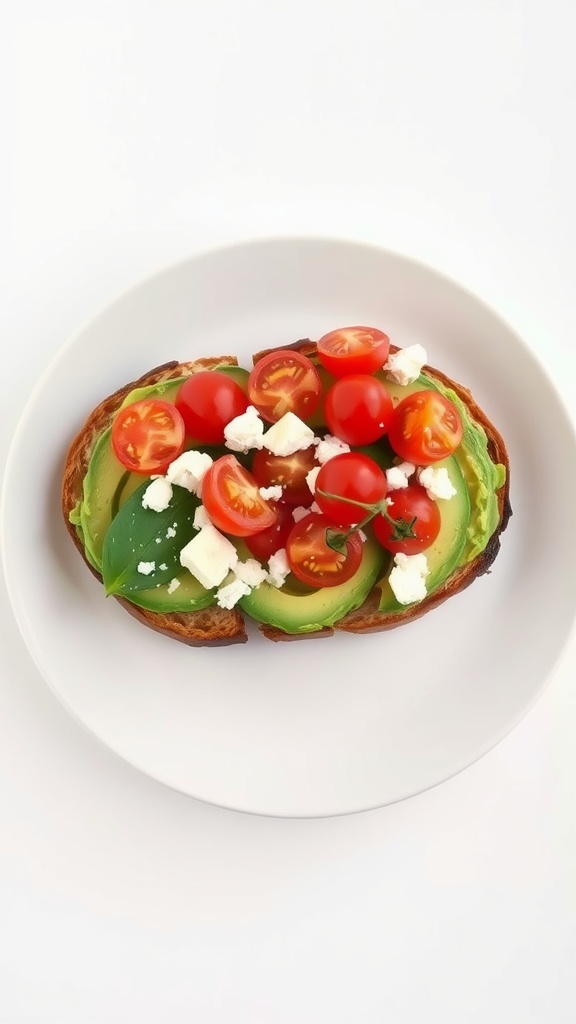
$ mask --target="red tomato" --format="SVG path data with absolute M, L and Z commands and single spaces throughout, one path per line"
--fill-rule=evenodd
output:
M 463 430 L 460 415 L 453 403 L 442 394 L 431 389 L 412 393 L 400 402 L 394 411 L 388 431 L 389 440 L 395 452 L 403 459 L 418 465 L 427 465 L 451 455 L 461 442 Z
M 205 370 L 191 375 L 183 383 L 177 393 L 175 404 L 183 418 L 188 436 L 206 444 L 221 444 L 224 439 L 224 428 L 231 420 L 245 411 L 248 405 L 248 398 L 237 382 L 226 374 L 217 371 Z
M 313 414 L 319 404 L 322 391 L 320 377 L 314 365 L 308 358 L 297 351 L 288 349 L 273 351 L 259 360 L 251 372 L 248 383 L 248 395 L 250 403 L 255 406 L 262 417 L 269 422 L 277 422 L 286 412 L 291 412 L 304 420 Z
M 234 455 L 225 455 L 215 461 L 204 475 L 202 483 L 202 500 L 211 521 L 218 529 L 234 536 L 249 536 L 274 525 L 276 521 L 276 512 L 260 495 L 256 480 L 238 461 Z
M 315 488 L 315 499 L 322 512 L 340 526 L 352 526 L 362 521 L 368 514 L 366 510 L 356 505 L 338 500 L 339 497 L 372 505 L 384 499 L 387 491 L 387 483 L 384 471 L 371 459 L 362 453 L 350 452 L 335 456 L 323 465 L 316 479 Z M 328 498 L 320 494 L 321 490 L 338 497 Z
M 150 398 L 135 402 L 119 411 L 112 424 L 111 437 L 112 449 L 118 461 L 130 471 L 143 474 L 164 473 L 169 464 L 183 452 L 185 440 L 185 427 L 183 419 L 173 404 Z
M 390 343 L 388 336 L 376 328 L 362 327 L 348 327 L 335 330 L 323 336 L 317 343 L 318 358 L 325 369 L 334 376 L 341 377 L 350 374 L 370 374 L 383 367 L 388 358 Z
M 265 562 L 280 549 L 285 547 L 289 535 L 294 525 L 291 507 L 279 501 L 274 505 L 277 518 L 273 525 L 245 539 L 246 545 L 252 555 L 261 562 Z
M 385 386 L 377 379 L 368 375 L 354 374 L 340 379 L 333 384 L 327 394 L 325 404 L 325 417 L 331 432 L 351 445 L 360 445 L 372 443 L 386 434 L 393 412 L 393 405 L 391 397 Z
M 305 450 L 296 452 L 289 456 L 276 456 L 265 449 L 258 450 L 254 457 L 252 469 L 255 478 L 260 486 L 282 485 L 283 489 L 283 501 L 292 506 L 302 505 L 307 506 L 312 503 L 312 494 L 306 482 L 306 474 L 317 465 L 314 458 L 315 447 L 311 447 Z
M 294 525 L 286 543 L 287 558 L 292 572 L 299 580 L 313 587 L 323 587 L 336 586 L 349 580 L 356 572 L 362 559 L 362 542 L 357 532 L 350 535 L 346 542 L 346 553 L 334 551 L 326 543 L 326 529 L 334 529 L 334 523 L 326 517 L 317 513 L 311 513 Z
M 411 522 L 416 516 L 416 520 L 412 528 L 416 536 L 395 541 L 391 539 L 394 533 L 394 527 L 381 515 L 376 516 L 372 522 L 375 535 L 382 546 L 393 553 L 402 552 L 408 555 L 419 553 L 429 547 L 435 540 L 440 530 L 441 516 L 437 503 L 429 497 L 425 489 L 418 483 L 402 489 L 394 490 L 389 496 L 392 502 L 388 507 L 388 512 L 391 518 Z

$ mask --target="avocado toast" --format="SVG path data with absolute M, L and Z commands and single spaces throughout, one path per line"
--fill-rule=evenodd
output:
M 91 414 L 69 449 L 63 477 L 62 506 L 65 522 L 76 547 L 93 572 L 128 611 L 147 626 L 191 645 L 220 645 L 246 641 L 243 612 L 260 623 L 261 633 L 272 641 L 332 635 L 335 630 L 360 633 L 390 629 L 417 618 L 460 591 L 491 567 L 510 515 L 508 458 L 503 440 L 467 390 L 425 363 L 411 383 L 392 381 L 384 365 L 372 374 L 383 384 L 395 409 L 408 395 L 433 391 L 456 407 L 463 427 L 458 448 L 434 464 L 448 473 L 453 493 L 449 499 L 436 502 L 442 509 L 439 533 L 426 549 L 426 595 L 402 604 L 389 583 L 396 558 L 378 542 L 370 521 L 362 531 L 348 531 L 363 538 L 353 573 L 338 584 L 315 586 L 291 572 L 276 578 L 272 569 L 263 575 L 244 573 L 248 583 L 235 574 L 254 561 L 251 536 L 236 532 L 225 534 L 235 549 L 223 584 L 238 588 L 233 607 L 218 604 L 219 587 L 197 569 L 199 580 L 180 557 L 201 531 L 206 535 L 220 525 L 216 507 L 212 517 L 196 518 L 209 504 L 210 488 L 198 487 L 195 493 L 174 486 L 169 505 L 159 511 L 141 506 L 152 477 L 163 477 L 165 472 L 131 473 L 118 459 L 112 440 L 112 429 L 120 411 L 150 398 L 176 404 L 184 381 L 201 373 L 227 375 L 245 392 L 252 377 L 231 356 L 186 363 L 171 362 L 155 368 L 105 399 Z M 317 368 L 323 395 L 315 409 L 301 419 L 317 442 L 326 435 L 326 396 L 336 380 L 319 362 L 317 344 L 306 339 L 281 349 L 297 353 Z M 254 449 L 231 446 L 190 440 L 191 430 L 184 448 L 209 452 L 212 464 L 232 459 L 252 473 Z M 401 461 L 384 436 L 378 442 L 349 446 L 380 466 L 383 474 Z M 129 571 L 115 573 L 122 586 L 109 585 L 118 550 L 127 551 L 121 528 L 142 557 Z M 275 520 L 278 497 L 266 494 L 262 502 Z M 253 357 L 256 368 L 275 350 L 266 350 Z M 149 533 L 158 527 L 158 560 Z M 309 490 L 302 514 L 310 507 L 314 495 Z M 393 512 L 395 491 L 390 491 L 387 500 Z M 389 354 L 400 351 L 392 344 Z

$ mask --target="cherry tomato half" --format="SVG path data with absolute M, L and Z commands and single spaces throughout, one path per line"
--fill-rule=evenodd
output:
M 224 441 L 224 427 L 233 419 L 247 410 L 248 399 L 239 384 L 226 374 L 211 370 L 207 370 L 192 374 L 183 382 L 176 396 L 175 404 L 183 418 L 188 436 L 206 444 L 218 444 Z
M 376 328 L 362 327 L 357 326 L 338 329 L 323 336 L 317 343 L 318 356 L 321 363 L 330 374 L 340 377 L 350 374 L 370 374 L 383 367 L 388 358 L 390 343 L 388 336 Z
M 341 497 L 367 504 L 375 504 L 385 497 L 387 490 L 387 482 L 384 472 L 372 459 L 361 453 L 351 452 L 337 455 L 323 465 L 316 479 L 315 488 L 315 499 L 322 512 L 340 526 L 352 526 L 363 520 L 368 512 L 357 505 L 337 500 Z M 339 497 L 333 498 L 327 498 L 320 494 L 321 490 Z
M 270 422 L 276 422 L 289 411 L 304 420 L 313 414 L 320 401 L 322 388 L 319 375 L 314 365 L 308 358 L 297 351 L 288 349 L 271 352 L 260 359 L 251 372 L 248 382 L 248 395 L 250 403 L 255 406 L 262 418 Z
M 143 474 L 164 473 L 169 464 L 183 452 L 185 440 L 185 427 L 183 419 L 173 404 L 150 398 L 132 403 L 119 411 L 112 424 L 111 441 L 113 452 L 120 463 L 130 471 Z
M 437 503 L 429 497 L 425 489 L 418 483 L 402 489 L 394 490 L 389 496 L 392 503 L 388 505 L 388 511 L 391 518 L 411 522 L 416 516 L 416 521 L 412 527 L 416 537 L 393 541 L 394 527 L 381 515 L 376 516 L 372 522 L 375 535 L 381 545 L 387 550 L 394 553 L 402 552 L 408 555 L 419 553 L 429 547 L 437 538 L 441 525 L 441 516 Z
M 459 412 L 451 401 L 439 392 L 430 389 L 412 393 L 402 400 L 395 409 L 389 426 L 388 435 L 390 443 L 397 454 L 403 459 L 418 465 L 428 465 L 451 455 L 461 442 L 463 430 Z
M 253 474 L 259 485 L 266 487 L 280 484 L 283 488 L 282 500 L 292 506 L 308 505 L 312 503 L 312 494 L 306 482 L 306 477 L 309 471 L 317 465 L 314 458 L 315 447 L 311 447 L 288 456 L 276 456 L 264 448 L 256 452 L 252 467 Z
M 275 503 L 276 521 L 273 525 L 251 536 L 245 538 L 246 546 L 252 555 L 261 562 L 265 562 L 281 548 L 285 548 L 288 537 L 294 525 L 294 520 L 291 507 L 281 502 Z
M 327 393 L 325 403 L 325 417 L 331 432 L 351 445 L 360 445 L 372 443 L 386 434 L 393 412 L 393 403 L 390 395 L 383 383 L 371 376 L 362 374 L 354 374 L 337 380 Z
M 362 542 L 357 532 L 351 534 L 346 543 L 346 553 L 334 551 L 326 544 L 326 530 L 334 528 L 334 523 L 326 517 L 317 513 L 311 513 L 294 525 L 286 543 L 287 558 L 291 570 L 298 579 L 313 587 L 323 587 L 336 586 L 349 580 L 356 572 L 362 559 Z
M 215 461 L 204 475 L 202 482 L 202 500 L 210 519 L 216 528 L 234 536 L 249 536 L 274 525 L 276 521 L 276 513 L 268 502 L 263 499 L 259 492 L 256 480 L 238 461 L 234 455 L 225 455 Z

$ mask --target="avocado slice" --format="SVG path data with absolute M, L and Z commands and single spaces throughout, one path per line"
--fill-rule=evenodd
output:
M 350 580 L 338 586 L 304 590 L 292 576 L 288 576 L 283 587 L 278 589 L 265 582 L 239 601 L 241 608 L 257 621 L 276 627 L 288 633 L 297 634 L 313 632 L 332 625 L 350 611 L 360 606 L 372 589 L 382 571 L 383 563 L 389 556 L 371 536 L 364 543 L 362 560 L 358 570 Z M 241 542 L 238 546 L 241 559 L 249 556 Z

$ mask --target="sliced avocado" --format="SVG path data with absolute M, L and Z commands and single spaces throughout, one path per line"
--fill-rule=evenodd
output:
M 178 578 L 179 586 L 170 593 L 167 585 L 163 585 L 133 593 L 126 599 L 138 606 L 148 610 L 159 612 L 183 612 L 196 611 L 215 603 L 215 592 L 206 590 L 192 574 L 185 570 Z
M 458 462 L 455 455 L 435 463 L 436 468 L 445 467 L 457 494 L 447 500 L 437 500 L 441 515 L 441 528 L 435 542 L 423 552 L 427 559 L 429 574 L 426 579 L 427 592 L 431 593 L 440 586 L 460 563 L 467 539 L 467 533 L 470 517 L 470 500 L 468 490 Z M 404 607 L 396 599 L 386 576 L 377 584 L 381 591 L 381 598 L 379 606 L 380 611 L 395 611 Z M 394 496 L 393 491 L 388 495 L 393 502 Z M 393 504 L 390 508 L 390 515 L 394 515 Z
M 362 561 L 355 575 L 347 582 L 337 586 L 303 592 L 290 575 L 282 588 L 276 588 L 265 582 L 239 601 L 241 608 L 258 621 L 278 628 L 288 633 L 296 634 L 316 631 L 341 619 L 345 614 L 361 605 L 373 587 L 380 573 L 387 554 L 373 538 L 369 537 L 364 544 Z M 241 542 L 238 546 L 241 559 L 248 554 Z

